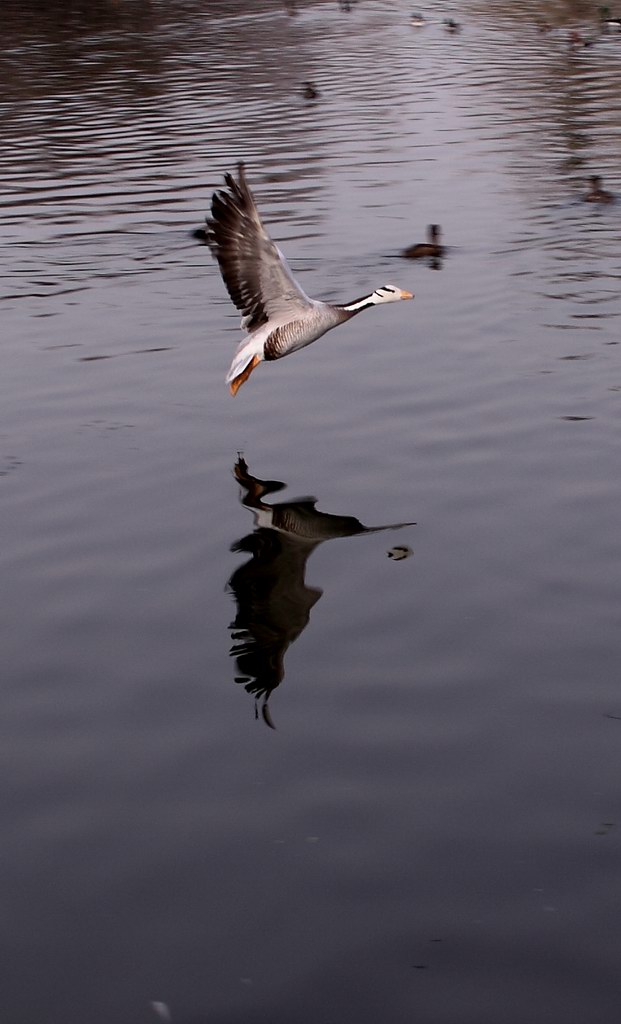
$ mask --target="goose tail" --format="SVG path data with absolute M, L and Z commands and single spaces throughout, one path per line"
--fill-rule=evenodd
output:
M 263 341 L 251 336 L 239 345 L 226 378 L 226 382 L 230 388 L 231 394 L 235 395 L 241 386 L 248 378 L 254 369 L 263 359 Z

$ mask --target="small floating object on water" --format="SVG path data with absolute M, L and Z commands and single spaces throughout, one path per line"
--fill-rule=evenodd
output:
M 608 204 L 615 201 L 614 195 L 601 187 L 602 177 L 598 175 L 593 175 L 590 179 L 590 186 L 589 190 L 583 197 L 583 201 L 597 203 Z
M 461 25 L 456 21 L 452 18 L 446 18 L 442 20 L 446 31 L 453 34 L 459 33 L 461 30 Z
M 569 33 L 568 42 L 570 50 L 577 50 L 583 48 L 587 48 L 593 45 L 594 39 L 590 37 L 586 37 L 576 30 L 573 30 Z
M 203 243 L 207 243 L 207 232 L 204 227 L 200 227 L 191 231 L 191 237 Z
M 426 20 L 422 14 L 418 13 L 414 13 L 411 17 L 410 21 L 413 27 L 422 27 L 426 24 Z
M 441 257 L 445 251 L 440 241 L 440 225 L 432 224 L 427 227 L 427 242 L 414 244 L 403 251 L 402 255 L 407 258 L 413 259 L 429 257 Z
M 222 277 L 233 302 L 242 313 L 241 327 L 249 336 L 239 345 L 226 378 L 233 396 L 260 362 L 276 360 L 307 346 L 335 327 L 349 320 L 359 313 L 376 305 L 415 297 L 412 293 L 391 285 L 384 285 L 367 295 L 346 304 L 333 304 L 309 298 L 295 280 L 285 258 L 266 231 L 246 180 L 243 162 L 239 163 L 237 180 L 230 174 L 225 175 L 226 189 L 214 192 L 210 216 L 206 222 L 208 244 L 219 264 Z
M 303 85 L 302 94 L 305 99 L 310 100 L 314 100 L 319 98 L 320 92 L 312 82 L 305 82 Z
M 395 560 L 402 560 L 410 557 L 413 553 L 412 549 L 405 545 L 396 545 L 387 551 L 388 558 Z
M 154 1011 L 159 1017 L 164 1024 L 172 1024 L 172 1015 L 167 1003 L 160 1001 L 151 1001 L 151 1006 Z

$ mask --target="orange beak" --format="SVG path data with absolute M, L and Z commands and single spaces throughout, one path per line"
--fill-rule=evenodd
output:
M 405 290 L 401 290 L 400 297 L 402 299 L 412 299 L 415 297 L 413 293 L 410 292 Z

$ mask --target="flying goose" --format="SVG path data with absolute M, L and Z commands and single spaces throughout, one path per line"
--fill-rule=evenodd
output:
M 413 298 L 412 293 L 386 284 L 368 295 L 344 305 L 335 305 L 309 298 L 295 280 L 283 255 L 265 230 L 246 179 L 243 163 L 239 163 L 237 180 L 230 174 L 225 175 L 226 190 L 216 191 L 213 196 L 210 217 L 206 218 L 206 240 L 219 264 L 222 277 L 233 302 L 242 313 L 241 326 L 249 335 L 238 347 L 226 379 L 234 396 L 259 362 L 279 359 L 312 343 L 328 331 L 366 309 L 378 304 Z

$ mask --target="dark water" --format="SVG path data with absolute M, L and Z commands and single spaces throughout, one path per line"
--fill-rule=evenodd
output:
M 593 172 L 620 196 L 621 35 L 571 50 L 566 33 L 593 31 L 596 4 L 429 3 L 425 28 L 413 29 L 406 2 L 298 3 L 296 14 L 275 3 L 36 3 L 3 4 L 0 200 L 2 207 L 0 434 L 1 573 L 3 582 L 1 1018 L 9 1024 L 138 1024 L 158 1021 L 152 1000 L 168 1004 L 174 1024 L 233 1023 L 609 1024 L 618 1020 L 621 991 L 621 726 L 620 653 L 621 202 L 602 208 L 579 201 Z M 309 294 L 348 301 L 387 281 L 416 292 L 416 301 L 372 310 L 289 360 L 261 367 L 233 401 L 223 383 L 239 325 L 208 251 L 190 239 L 223 175 L 242 156 L 268 223 Z M 423 238 L 427 222 L 441 223 L 449 252 L 439 268 L 400 260 L 398 250 Z M 322 96 L 310 104 L 299 95 L 302 80 L 314 80 Z M 441 28 L 447 13 L 464 23 L 457 36 Z M 538 32 L 533 8 L 555 28 Z M 370 532 L 363 528 L 413 522 L 418 525 Z

